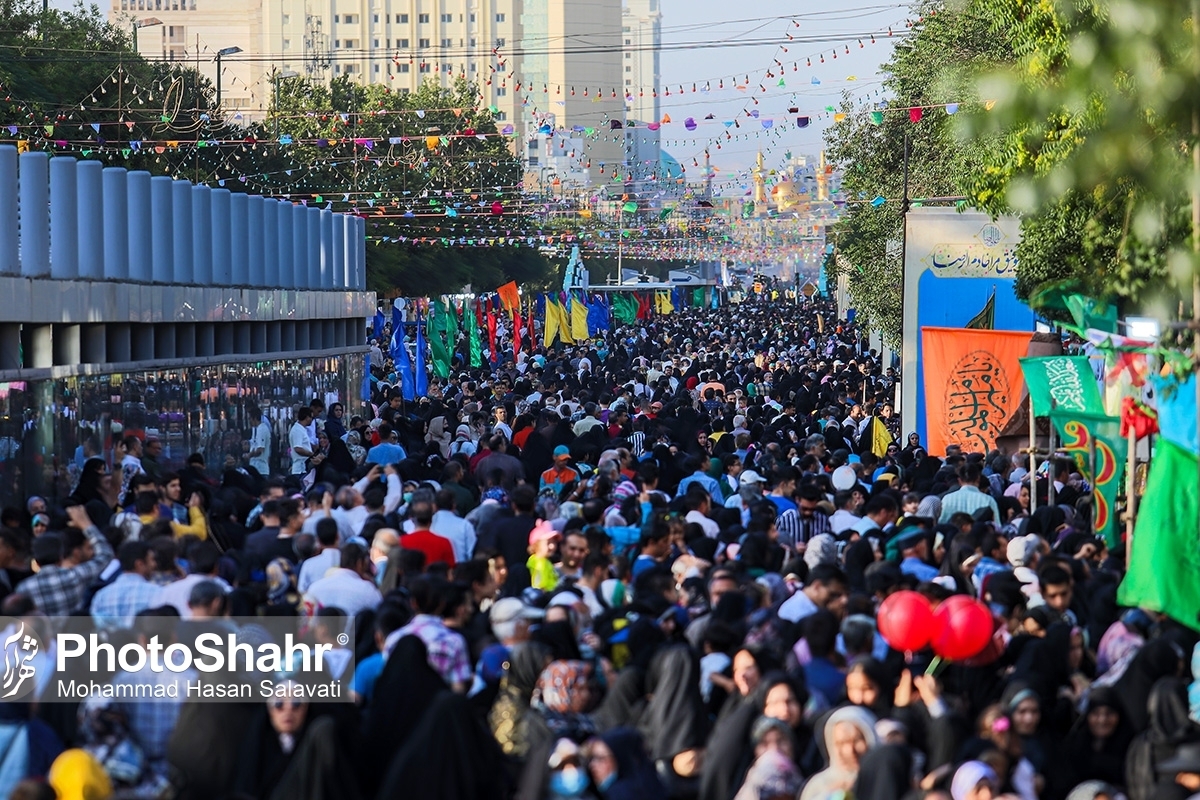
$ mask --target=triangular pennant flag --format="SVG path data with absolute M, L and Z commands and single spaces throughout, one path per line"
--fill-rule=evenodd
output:
M 920 122 L 923 117 L 923 109 L 918 107 L 908 109 L 911 122 L 916 123 Z

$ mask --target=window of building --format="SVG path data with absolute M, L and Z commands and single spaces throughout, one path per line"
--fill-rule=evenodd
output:
M 428 63 L 424 63 L 419 65 L 419 73 L 427 73 L 431 72 L 431 65 L 427 64 Z
M 283 49 L 287 50 L 291 48 L 291 44 L 290 39 L 282 39 L 282 45 Z
M 626 45 L 630 45 L 632 44 L 632 40 L 628 38 L 627 37 L 624 41 L 625 46 Z
M 334 17 L 334 23 L 336 24 L 340 22 L 340 15 L 335 14 Z
M 343 24 L 359 24 L 359 15 L 355 14 L 348 14 L 343 16 Z
M 628 52 L 625 53 L 625 58 L 628 60 L 632 58 L 632 53 Z
M 470 48 L 474 48 L 477 46 L 477 42 L 476 38 L 470 38 L 469 43 Z
M 380 65 L 378 64 L 374 64 L 373 67 L 373 71 L 376 75 L 380 73 Z
M 401 38 L 397 40 L 397 48 L 408 48 L 410 45 L 410 40 L 407 38 Z
M 406 63 L 398 65 L 398 73 L 410 73 L 410 65 Z
M 452 74 L 454 70 L 453 64 L 444 64 L 443 67 L 443 71 L 448 74 Z
M 623 32 L 627 33 L 631 31 L 631 27 L 627 26 L 626 26 L 624 27 L 623 28 Z
M 422 13 L 418 15 L 418 22 L 424 24 L 429 23 L 430 19 L 430 15 L 426 13 Z
M 507 112 L 501 111 L 495 115 L 495 120 L 503 121 L 507 120 Z
M 506 38 L 496 38 L 494 47 L 499 48 L 504 47 L 506 43 Z
M 447 13 L 443 13 L 441 16 L 441 23 L 453 23 L 453 14 Z
M 476 14 L 474 13 L 470 13 L 469 16 L 469 22 L 471 23 L 475 23 L 476 21 Z
M 334 39 L 333 48 L 337 49 L 341 47 L 341 40 Z
M 373 23 L 378 24 L 380 21 L 380 17 L 378 14 L 374 14 L 373 17 Z
M 496 13 L 496 22 L 501 23 L 505 22 L 506 17 L 504 13 Z
M 404 94 L 406 95 L 410 93 L 410 90 L 407 88 L 402 88 L 399 90 L 400 94 Z
M 379 48 L 380 46 L 380 40 L 378 39 L 373 39 L 373 47 L 375 48 Z
M 344 40 L 344 44 L 346 49 L 357 49 L 361 48 L 361 40 Z
M 281 19 L 284 26 L 290 24 L 290 14 L 283 14 Z
M 625 82 L 625 86 L 629 87 L 630 86 L 632 85 L 632 81 L 630 79 L 626 79 Z
M 632 67 L 630 66 L 626 66 L 625 68 L 625 72 L 627 73 L 631 73 L 632 71 Z
M 495 93 L 497 97 L 503 97 L 507 95 L 507 89 L 503 87 L 497 87 Z
M 430 40 L 427 38 L 420 38 L 418 41 L 418 48 L 423 49 L 430 47 Z
M 477 64 L 471 62 L 470 67 L 470 72 L 474 73 L 477 72 Z
M 448 38 L 442 38 L 441 41 L 441 47 L 447 49 L 452 47 L 452 39 Z
M 409 14 L 396 14 L 395 20 L 397 24 L 409 24 Z

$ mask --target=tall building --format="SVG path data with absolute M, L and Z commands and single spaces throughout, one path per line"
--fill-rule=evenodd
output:
M 625 156 L 626 174 L 629 179 L 629 192 L 644 200 L 652 200 L 663 184 L 661 131 L 648 129 L 647 124 L 661 122 L 662 114 L 659 95 L 661 78 L 660 69 L 661 21 L 660 0 L 626 0 L 622 15 L 623 29 L 623 69 L 627 124 L 625 135 Z
M 385 84 L 400 92 L 413 91 L 430 79 L 447 86 L 461 75 L 479 84 L 485 102 L 500 109 L 499 121 L 517 120 L 517 100 L 510 74 L 517 64 L 506 52 L 521 40 L 520 23 L 522 0 L 111 0 L 109 20 L 118 25 L 138 25 L 138 52 L 150 59 L 195 61 L 203 73 L 215 78 L 217 52 L 231 47 L 241 50 L 222 59 L 222 104 L 231 115 L 240 114 L 247 120 L 264 116 L 270 107 L 275 77 L 299 74 L 325 81 L 344 74 L 362 82 Z

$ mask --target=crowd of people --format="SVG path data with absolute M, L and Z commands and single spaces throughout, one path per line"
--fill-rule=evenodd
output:
M 74 492 L 59 505 L 37 497 L 4 512 L 0 535 L 0 586 L 4 614 L 23 619 L 87 614 L 113 641 L 134 641 L 161 617 L 240 621 L 263 616 L 300 617 L 316 642 L 353 627 L 354 643 L 331 666 L 353 686 L 353 703 L 283 701 L 212 704 L 179 702 L 0 703 L 0 791 L 5 797 L 362 798 L 813 800 L 992 800 L 1177 800 L 1200 792 L 1200 684 L 1189 686 L 1198 635 L 1163 614 L 1116 605 L 1125 557 L 1092 531 L 1090 490 L 1070 460 L 1052 459 L 1034 476 L 1010 453 L 926 452 L 918 435 L 895 430 L 896 375 L 856 328 L 819 300 L 801 305 L 757 302 L 646 319 L 584 344 L 513 351 L 503 329 L 494 359 L 473 370 L 461 342 L 449 380 L 433 380 L 427 396 L 405 402 L 381 339 L 371 375 L 372 399 L 356 413 L 319 399 L 297 411 L 286 442 L 273 442 L 268 421 L 245 433 L 246 458 L 214 475 L 198 453 L 178 472 L 167 471 L 135 436 L 119 443 L 116 455 L 87 459 Z M 948 663 L 891 649 L 878 630 L 877 609 L 885 597 L 912 588 L 937 604 L 958 593 L 982 599 L 994 615 L 992 643 L 975 659 Z

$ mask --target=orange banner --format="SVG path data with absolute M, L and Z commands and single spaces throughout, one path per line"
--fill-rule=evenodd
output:
M 948 445 L 959 445 L 964 453 L 974 452 L 985 453 L 994 448 L 997 439 L 1016 411 L 1023 395 L 1023 376 L 1018 359 L 1026 356 L 1033 333 L 950 328 L 922 327 L 921 332 L 928 453 L 943 456 Z

